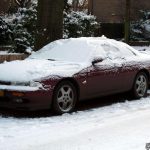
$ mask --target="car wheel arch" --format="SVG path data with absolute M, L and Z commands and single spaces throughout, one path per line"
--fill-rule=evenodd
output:
M 139 70 L 136 75 L 136 76 L 141 72 L 145 73 L 147 76 L 149 82 L 150 80 L 150 74 L 148 70 L 144 68 L 144 69 Z
M 134 98 L 138 99 L 142 97 L 146 96 L 147 90 L 145 91 L 143 96 L 140 96 L 139 93 L 136 92 L 138 92 L 136 88 L 137 88 L 139 87 L 135 87 L 137 86 L 135 85 L 142 86 L 136 83 L 136 82 L 140 76 L 145 76 L 145 79 L 148 81 L 144 83 L 147 83 L 147 89 L 148 87 L 149 77 L 149 73 L 146 69 L 142 69 L 138 71 L 135 77 L 133 85 L 131 90 L 131 94 L 132 98 Z M 143 87 L 142 88 L 143 90 Z
M 139 73 L 145 73 L 147 77 L 149 83 L 150 81 L 150 74 L 148 70 L 144 68 L 142 69 L 141 69 L 138 71 L 137 72 L 135 75 L 132 85 L 132 89 L 135 81 L 135 79 Z
M 70 78 L 66 78 L 61 80 L 55 85 L 53 92 L 52 98 L 52 102 L 50 108 L 51 110 L 52 108 L 53 112 L 59 115 L 64 114 L 62 113 L 67 113 L 72 112 L 75 108 L 77 102 L 79 98 L 78 93 L 78 88 L 75 86 L 78 86 L 75 80 L 75 79 Z M 64 88 L 62 92 L 61 89 L 62 88 L 63 88 L 66 87 L 74 93 L 71 93 L 75 96 L 72 97 L 72 100 L 71 104 L 69 99 L 68 100 L 68 95 L 64 94 L 66 93 L 62 94 L 64 98 L 62 98 L 62 101 L 58 102 L 60 101 L 56 98 L 58 98 L 58 94 L 61 90 L 62 93 L 64 90 Z M 67 107 L 71 107 L 67 109 L 70 109 L 68 110 L 62 110 L 64 109 L 63 106 L 63 102 Z M 60 94 L 60 98 L 62 97 Z M 65 104 L 69 104 L 69 106 L 67 105 Z M 70 94 L 69 98 L 70 96 L 71 96 Z M 67 99 L 66 97 L 67 95 Z
M 63 82 L 68 81 L 73 84 L 76 90 L 77 94 L 77 100 L 79 100 L 80 94 L 80 88 L 77 82 L 74 78 L 64 78 L 61 80 L 55 85 L 54 90 L 55 91 L 58 85 L 62 83 Z M 54 91 L 53 94 L 55 93 Z M 54 98 L 54 95 L 53 96 Z

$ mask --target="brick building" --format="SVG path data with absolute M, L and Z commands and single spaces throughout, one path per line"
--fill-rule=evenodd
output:
M 30 5 L 31 0 L 0 0 L 0 15 L 2 15 L 8 12 L 12 12 L 14 9 L 15 11 L 18 6 L 22 7 Z
M 124 30 L 125 12 L 126 0 L 88 0 L 88 2 L 89 12 L 95 15 L 96 16 L 98 21 L 101 22 L 101 27 L 100 34 L 103 34 L 111 38 L 119 38 L 124 36 Z M 137 20 L 140 18 L 140 14 L 139 10 L 150 10 L 150 0 L 131 0 L 131 20 Z M 0 0 L 0 15 L 2 15 L 7 12 L 8 12 L 9 9 L 19 4 L 16 2 L 27 1 L 31 1 L 29 0 Z
M 2 15 L 6 13 L 6 11 L 7 13 L 10 8 L 15 6 L 16 4 L 15 0 L 0 0 L 0 15 Z
M 89 0 L 89 12 L 95 15 L 96 16 L 98 21 L 102 23 L 101 35 L 102 34 L 104 34 L 109 37 L 117 37 L 115 38 L 123 37 L 124 33 L 124 28 L 125 14 L 126 0 Z M 150 0 L 131 0 L 131 9 L 130 7 L 131 13 L 131 20 L 137 20 L 139 19 L 141 14 L 140 14 L 139 10 L 150 10 Z

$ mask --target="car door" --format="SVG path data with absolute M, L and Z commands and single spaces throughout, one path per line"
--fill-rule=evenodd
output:
M 106 43 L 103 45 L 102 46 L 106 53 L 107 59 L 106 57 L 103 61 L 91 66 L 91 67 L 88 68 L 88 93 L 91 97 L 96 96 L 110 94 L 115 93 L 121 90 L 121 85 L 122 79 L 121 75 L 122 71 L 122 67 L 124 60 L 125 59 L 119 58 L 121 54 L 118 48 L 109 44 Z
M 140 67 L 141 64 L 142 66 L 141 62 L 138 62 L 137 59 L 139 57 L 130 47 L 126 45 L 127 46 L 124 46 L 123 48 L 119 48 L 122 50 L 120 50 L 123 57 L 124 55 L 124 61 L 122 61 L 122 68 L 121 68 L 119 77 L 121 81 L 121 83 L 120 87 L 121 87 L 123 91 L 127 91 L 132 89 L 130 88 L 132 88 L 135 77 Z
M 109 94 L 114 93 L 119 90 L 118 86 L 119 87 L 121 81 L 119 77 L 121 71 L 122 65 L 120 64 L 121 66 L 118 65 L 111 60 L 102 61 L 104 62 L 97 63 L 96 65 L 92 65 L 89 69 L 88 67 L 88 94 L 92 96 L 97 96 Z

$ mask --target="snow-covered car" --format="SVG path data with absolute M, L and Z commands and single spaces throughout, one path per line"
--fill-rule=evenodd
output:
M 73 111 L 77 101 L 90 99 L 96 97 L 122 92 L 131 91 L 135 98 L 140 98 L 146 96 L 150 74 L 150 56 L 139 52 L 133 48 L 124 43 L 102 37 L 97 38 L 75 38 L 58 40 L 47 45 L 40 50 L 31 54 L 27 59 L 20 61 L 5 62 L 0 65 L 0 106 L 18 109 L 32 110 L 43 109 L 52 109 L 56 113 L 60 114 Z

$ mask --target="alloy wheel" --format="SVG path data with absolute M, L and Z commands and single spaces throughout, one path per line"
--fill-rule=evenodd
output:
M 140 75 L 140 77 L 139 75 L 136 81 L 136 91 L 139 96 L 142 97 L 144 96 L 147 89 L 147 80 L 145 76 L 144 75 Z
M 61 87 L 58 92 L 57 96 L 57 100 L 59 107 L 63 112 L 67 112 L 71 110 L 73 105 L 74 97 L 74 93 L 72 88 L 68 85 L 65 85 Z
M 74 85 L 69 81 L 63 81 L 59 84 L 58 84 L 56 88 L 55 88 L 53 100 L 52 106 L 53 110 L 56 114 L 60 114 L 72 112 L 75 107 L 77 100 L 78 96 L 77 95 L 77 91 Z
M 148 79 L 147 75 L 143 72 L 139 72 L 136 77 L 135 80 L 133 88 L 133 93 L 135 98 L 140 98 L 146 96 L 148 88 Z

